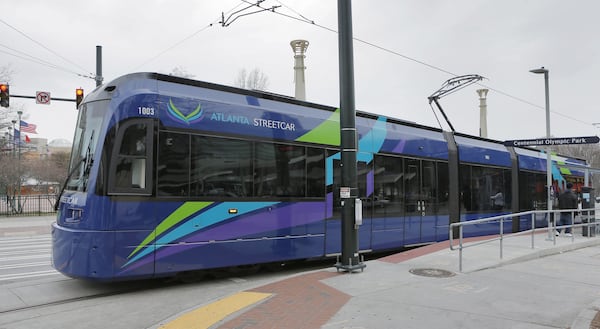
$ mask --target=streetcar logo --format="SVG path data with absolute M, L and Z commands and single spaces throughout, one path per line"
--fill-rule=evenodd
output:
M 171 117 L 177 120 L 188 124 L 188 125 L 198 121 L 202 120 L 204 115 L 203 116 L 204 112 L 201 108 L 200 103 L 195 110 L 190 113 L 186 115 L 181 112 L 173 103 L 170 98 L 167 107 L 168 112 Z

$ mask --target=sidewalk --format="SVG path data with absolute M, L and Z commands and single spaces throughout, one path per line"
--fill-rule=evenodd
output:
M 51 229 L 51 225 L 56 219 L 56 215 L 52 215 L 50 216 L 28 216 L 18 217 L 14 216 L 6 217 L 0 217 L 0 237 L 19 236 L 25 236 L 45 234 L 49 234 Z
M 209 328 L 324 328 L 328 329 L 391 328 L 561 328 L 581 329 L 596 328 L 600 320 L 600 239 L 584 237 L 579 233 L 573 238 L 561 236 L 554 241 L 547 241 L 547 234 L 535 234 L 535 248 L 531 249 L 531 235 L 525 235 L 504 239 L 503 259 L 499 260 L 499 240 L 464 250 L 463 272 L 458 272 L 458 251 L 451 251 L 447 241 L 368 262 L 364 272 L 338 273 L 333 268 L 294 276 L 249 291 L 272 294 L 270 298 L 239 311 L 214 324 Z

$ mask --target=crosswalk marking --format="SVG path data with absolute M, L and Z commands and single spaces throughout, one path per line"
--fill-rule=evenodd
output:
M 248 292 L 241 292 L 219 300 L 215 302 L 188 312 L 161 326 L 159 329 L 177 329 L 182 328 L 205 329 L 210 327 L 230 315 L 244 308 L 259 302 L 272 295 L 268 293 Z

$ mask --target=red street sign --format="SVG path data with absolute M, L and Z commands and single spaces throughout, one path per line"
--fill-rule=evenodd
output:
M 37 91 L 36 94 L 36 103 L 39 104 L 49 105 L 51 100 L 50 93 L 50 92 Z

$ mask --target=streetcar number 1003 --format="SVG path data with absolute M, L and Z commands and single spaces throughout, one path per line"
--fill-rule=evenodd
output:
M 141 115 L 149 116 L 153 116 L 155 115 L 155 111 L 153 107 L 138 107 L 138 113 Z

